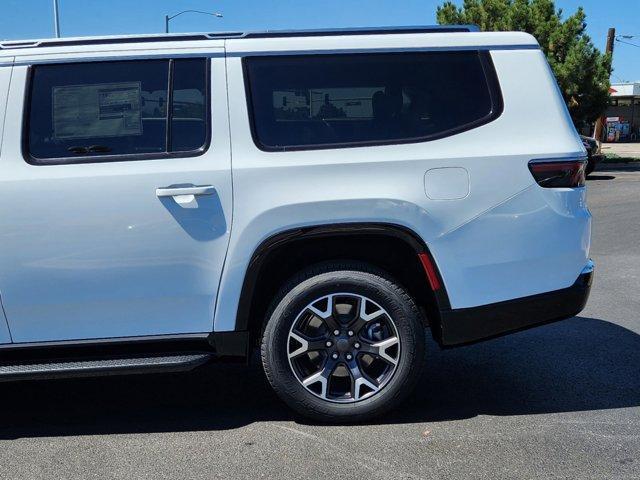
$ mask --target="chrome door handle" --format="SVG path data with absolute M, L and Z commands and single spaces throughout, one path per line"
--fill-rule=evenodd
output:
M 189 195 L 211 195 L 215 193 L 215 188 L 209 184 L 205 186 L 183 187 L 170 188 L 157 188 L 156 193 L 157 197 L 171 197 Z

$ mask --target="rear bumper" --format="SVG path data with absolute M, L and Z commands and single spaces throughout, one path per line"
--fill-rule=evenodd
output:
M 585 306 L 588 299 L 593 278 L 594 265 L 590 260 L 574 284 L 568 288 L 482 306 L 469 308 L 440 310 L 440 328 L 436 336 L 442 346 L 456 346 L 472 343 L 547 323 L 572 317 L 578 314 Z

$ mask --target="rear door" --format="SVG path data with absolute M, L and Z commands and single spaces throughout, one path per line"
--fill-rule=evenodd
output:
M 30 342 L 211 332 L 218 285 L 227 248 L 231 223 L 231 174 L 223 48 L 210 48 L 199 55 L 160 54 L 156 47 L 151 56 L 71 62 L 50 61 L 28 65 L 16 64 L 11 85 L 0 162 L 0 234 L 4 240 L 0 255 L 0 286 L 5 311 L 14 342 Z

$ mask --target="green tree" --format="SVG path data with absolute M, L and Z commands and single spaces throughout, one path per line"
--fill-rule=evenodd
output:
M 447 1 L 437 9 L 437 21 L 441 24 L 474 24 L 486 31 L 525 31 L 536 37 L 555 75 L 574 122 L 578 127 L 595 120 L 604 113 L 609 97 L 611 58 L 595 48 L 590 38 L 585 32 L 586 27 L 584 10 L 580 7 L 575 13 L 564 20 L 562 9 L 556 9 L 553 0 L 464 0 L 463 6 L 459 8 L 451 1 Z

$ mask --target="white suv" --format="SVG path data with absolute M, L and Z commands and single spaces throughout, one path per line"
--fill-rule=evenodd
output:
M 67 39 L 0 43 L 0 296 L 0 380 L 191 369 L 214 357 L 248 357 L 260 345 L 265 374 L 279 395 L 298 412 L 322 420 L 357 421 L 394 407 L 420 378 L 427 326 L 442 347 L 460 345 L 574 315 L 586 305 L 593 268 L 588 256 L 591 218 L 585 203 L 585 152 L 536 39 L 524 33 L 482 33 L 469 26 L 399 29 L 240 33 Z

